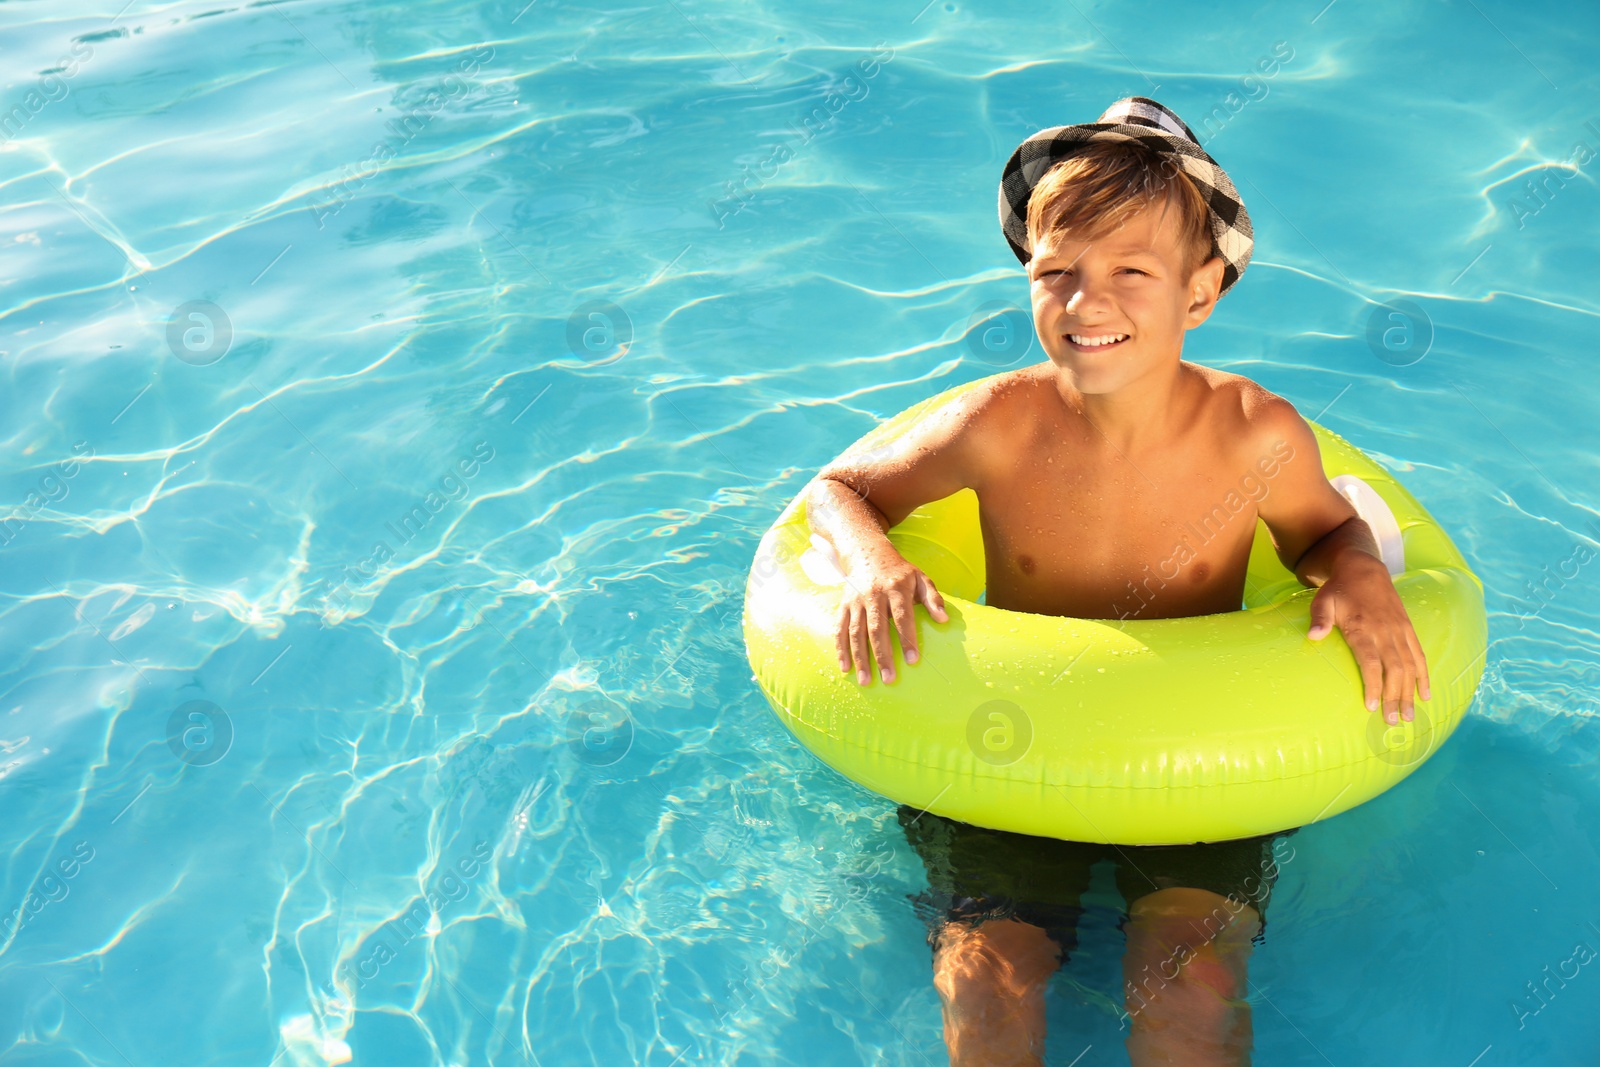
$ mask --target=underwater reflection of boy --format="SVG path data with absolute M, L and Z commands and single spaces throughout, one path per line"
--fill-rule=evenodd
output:
M 840 667 L 868 685 L 874 658 L 885 684 L 896 678 L 889 630 L 897 631 L 908 666 L 919 659 L 913 608 L 922 603 L 934 624 L 949 620 L 933 582 L 896 552 L 884 533 L 921 505 L 970 487 L 979 498 L 988 605 L 1018 611 L 1092 618 L 1127 618 L 1129 585 L 1151 592 L 1135 606 L 1141 619 L 1238 611 L 1257 517 L 1267 525 L 1279 558 L 1315 593 L 1308 636 L 1317 641 L 1339 626 L 1360 667 L 1367 707 L 1392 722 L 1413 717 L 1413 690 L 1430 699 L 1425 659 L 1369 528 L 1323 475 L 1316 439 L 1293 405 L 1246 378 L 1181 360 L 1184 332 L 1202 324 L 1248 263 L 1253 233 L 1236 189 L 1176 115 L 1150 99 L 1132 98 L 1115 103 L 1097 123 L 1040 131 L 1014 153 L 1001 185 L 1001 225 L 1030 282 L 1034 325 L 1049 360 L 997 376 L 914 427 L 890 456 L 838 459 L 808 489 L 808 510 L 847 574 L 836 633 Z M 1265 905 L 1279 866 L 1279 835 L 1210 844 L 1124 847 L 1081 844 L 990 830 L 902 807 L 899 819 L 929 871 L 930 938 L 951 1063 L 1001 1067 L 1042 1063 L 1045 983 L 1075 948 L 1079 901 L 1094 862 L 1111 860 L 1125 902 L 1124 1021 L 1133 1064 L 1247 1064 L 1252 1036 L 1245 963 L 1264 926 Z M 1194 537 L 1191 523 L 1224 499 L 1223 521 Z M 1237 493 L 1254 471 L 1268 479 L 1260 492 Z

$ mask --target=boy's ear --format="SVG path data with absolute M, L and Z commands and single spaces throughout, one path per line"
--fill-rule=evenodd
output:
M 1219 256 L 1213 256 L 1196 269 L 1190 280 L 1190 292 L 1191 302 L 1187 311 L 1185 328 L 1192 328 L 1201 324 L 1208 318 L 1220 296 L 1221 282 L 1225 264 Z

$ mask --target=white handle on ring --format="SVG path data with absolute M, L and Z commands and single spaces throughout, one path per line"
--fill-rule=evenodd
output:
M 1406 569 L 1402 534 L 1392 511 L 1380 495 L 1367 483 L 1352 474 L 1342 474 L 1331 479 L 1330 485 L 1352 504 L 1360 518 L 1367 523 L 1378 543 L 1382 559 L 1392 577 L 1402 575 Z

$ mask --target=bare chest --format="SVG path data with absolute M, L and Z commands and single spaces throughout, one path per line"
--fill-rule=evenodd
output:
M 1190 447 L 1137 463 L 1114 457 L 1091 464 L 1073 460 L 1068 449 L 1051 449 L 1014 464 L 1014 470 L 979 496 L 988 568 L 988 604 L 1018 610 L 1092 618 L 1158 618 L 1212 613 L 1238 609 L 1256 518 L 1255 502 L 1241 489 L 1239 476 L 1210 449 Z

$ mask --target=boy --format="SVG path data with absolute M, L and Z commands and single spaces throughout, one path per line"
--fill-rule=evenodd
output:
M 1030 282 L 1034 325 L 1049 360 L 1000 375 L 922 422 L 889 459 L 836 461 L 821 471 L 808 493 L 813 526 L 833 547 L 848 578 L 837 622 L 840 667 L 868 685 L 874 660 L 885 684 L 895 680 L 891 627 L 910 666 L 919 657 L 913 607 L 921 602 L 936 624 L 949 621 L 938 590 L 894 549 L 884 533 L 920 505 L 969 487 L 977 493 L 987 561 L 986 604 L 1012 610 L 1090 618 L 1164 618 L 1236 611 L 1240 606 L 1256 516 L 1268 526 L 1278 555 L 1315 594 L 1308 637 L 1318 641 L 1338 626 L 1359 662 L 1367 707 L 1391 723 L 1413 717 L 1413 690 L 1430 700 L 1425 658 L 1370 531 L 1324 476 L 1314 435 L 1290 403 L 1244 378 L 1182 361 L 1183 333 L 1203 323 L 1248 264 L 1252 242 L 1250 221 L 1234 186 L 1177 116 L 1151 99 L 1118 100 L 1096 123 L 1040 131 L 1014 152 L 1001 185 L 1001 225 Z M 1129 1053 L 1134 1065 L 1247 1063 L 1251 1037 L 1245 968 L 1278 864 L 1272 837 L 1202 845 L 1103 848 L 988 830 L 902 807 L 901 822 L 926 863 L 938 910 L 930 936 L 952 1064 L 1041 1064 L 1045 983 L 1075 945 L 1079 899 L 1093 861 L 1111 858 L 1127 905 L 1124 969 Z M 1275 472 L 1265 493 L 1203 545 L 1188 539 L 1184 526 L 1268 464 Z M 1152 600 L 1128 600 L 1129 585 L 1158 560 L 1168 567 Z

